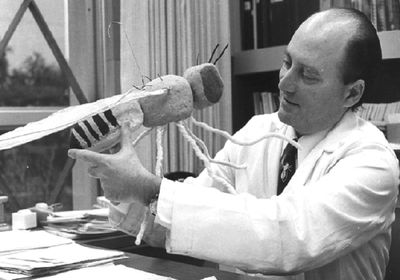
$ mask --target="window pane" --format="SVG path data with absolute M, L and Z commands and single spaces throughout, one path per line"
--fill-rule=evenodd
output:
M 68 84 L 61 71 L 45 39 L 31 13 L 29 8 L 25 13 L 21 21 L 15 31 L 8 45 L 5 56 L 0 59 L 0 106 L 67 106 L 69 102 Z M 36 0 L 35 2 L 39 8 L 60 49 L 64 52 L 65 36 L 64 0 Z M 7 0 L 0 0 L 0 38 L 5 33 L 20 6 L 23 1 Z
M 10 220 L 11 213 L 22 209 L 32 207 L 39 202 L 45 202 L 49 204 L 58 203 L 62 203 L 63 207 L 62 210 L 72 210 L 72 186 L 71 171 L 63 175 L 63 171 L 67 158 L 67 152 L 69 145 L 69 130 L 65 130 L 41 139 L 9 150 L 0 151 L 0 195 L 7 195 L 10 199 L 5 205 L 8 223 Z

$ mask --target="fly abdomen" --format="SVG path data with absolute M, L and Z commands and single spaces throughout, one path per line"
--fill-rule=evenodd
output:
M 111 110 L 112 109 L 110 109 L 106 111 L 105 110 L 104 115 L 109 123 L 113 126 L 115 127 L 119 127 L 120 126 L 117 120 L 113 114 Z
M 95 131 L 94 126 L 93 128 L 91 124 L 90 124 L 88 120 L 84 120 L 83 123 L 90 134 L 90 135 L 94 137 L 96 141 L 100 140 L 100 138 L 99 133 Z
M 92 143 L 91 142 L 88 138 L 86 134 L 82 128 L 81 129 L 80 123 L 78 123 L 72 128 L 71 132 L 70 141 L 70 148 L 82 149 L 86 147 L 91 147 Z
M 110 109 L 106 111 L 98 114 L 97 114 L 78 123 L 73 126 L 71 133 L 70 146 L 71 148 L 84 149 L 94 146 L 104 139 L 110 132 L 120 127 L 117 120 Z
M 132 131 L 143 123 L 143 113 L 139 104 L 136 100 L 127 100 L 126 102 L 122 102 L 111 108 L 105 111 L 84 119 L 74 125 L 71 131 L 70 148 L 84 149 L 88 149 L 100 152 L 113 147 L 120 139 L 120 130 L 121 124 L 128 122 Z

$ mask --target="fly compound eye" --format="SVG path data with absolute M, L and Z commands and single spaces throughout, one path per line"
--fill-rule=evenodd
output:
M 215 65 L 211 63 L 205 63 L 199 65 L 188 68 L 184 73 L 183 77 L 188 81 L 191 87 L 193 94 L 193 107 L 196 109 L 202 109 L 206 107 L 210 106 L 218 102 L 222 96 L 223 90 L 224 85 L 221 77 Z

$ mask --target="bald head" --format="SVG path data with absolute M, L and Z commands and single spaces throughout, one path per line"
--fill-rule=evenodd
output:
M 342 31 L 346 29 L 346 33 L 350 36 L 356 31 L 357 21 L 352 17 L 350 17 L 343 13 L 338 15 L 337 10 L 327 10 L 320 12 L 316 13 L 311 16 L 305 21 L 303 22 L 299 28 L 305 32 L 313 33 L 316 36 L 320 36 L 322 35 L 327 36 L 328 34 L 343 33 Z

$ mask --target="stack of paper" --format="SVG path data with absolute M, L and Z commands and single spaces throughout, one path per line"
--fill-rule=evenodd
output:
M 21 279 L 21 274 L 25 277 L 34 277 L 54 274 L 60 272 L 85 267 L 97 265 L 113 261 L 113 260 L 125 257 L 123 252 L 111 250 L 92 248 L 80 245 L 69 239 L 53 235 L 43 231 L 10 231 L 10 232 L 0 232 L 0 279 Z M 1 273 L 9 276 L 5 277 Z
M 29 276 L 39 276 L 57 273 L 63 271 L 94 265 L 104 262 L 109 262 L 124 256 L 123 252 L 109 250 L 105 250 L 86 247 L 78 244 L 73 243 L 69 244 L 63 245 L 40 249 L 36 249 L 13 253 L 0 256 L 0 262 L 1 270 L 8 272 L 26 275 Z
M 94 236 L 106 236 L 114 234 L 118 232 L 118 231 L 110 225 L 108 218 L 108 209 L 104 208 L 98 209 L 77 211 L 55 212 L 46 218 L 48 219 L 42 222 L 44 229 L 54 234 L 73 239 L 81 239 L 90 238 Z
M 0 232 L 0 255 L 26 250 L 51 247 L 62 245 L 74 243 L 69 239 L 53 235 L 44 231 L 33 231 L 17 230 L 15 231 L 8 231 Z
M 173 280 L 173 278 L 161 276 L 156 274 L 151 273 L 124 266 L 125 265 L 106 265 L 81 269 L 62 273 L 52 276 L 41 278 L 44 280 L 59 280 L 82 279 L 94 279 L 98 280 L 121 279 L 129 279 L 152 280 Z

